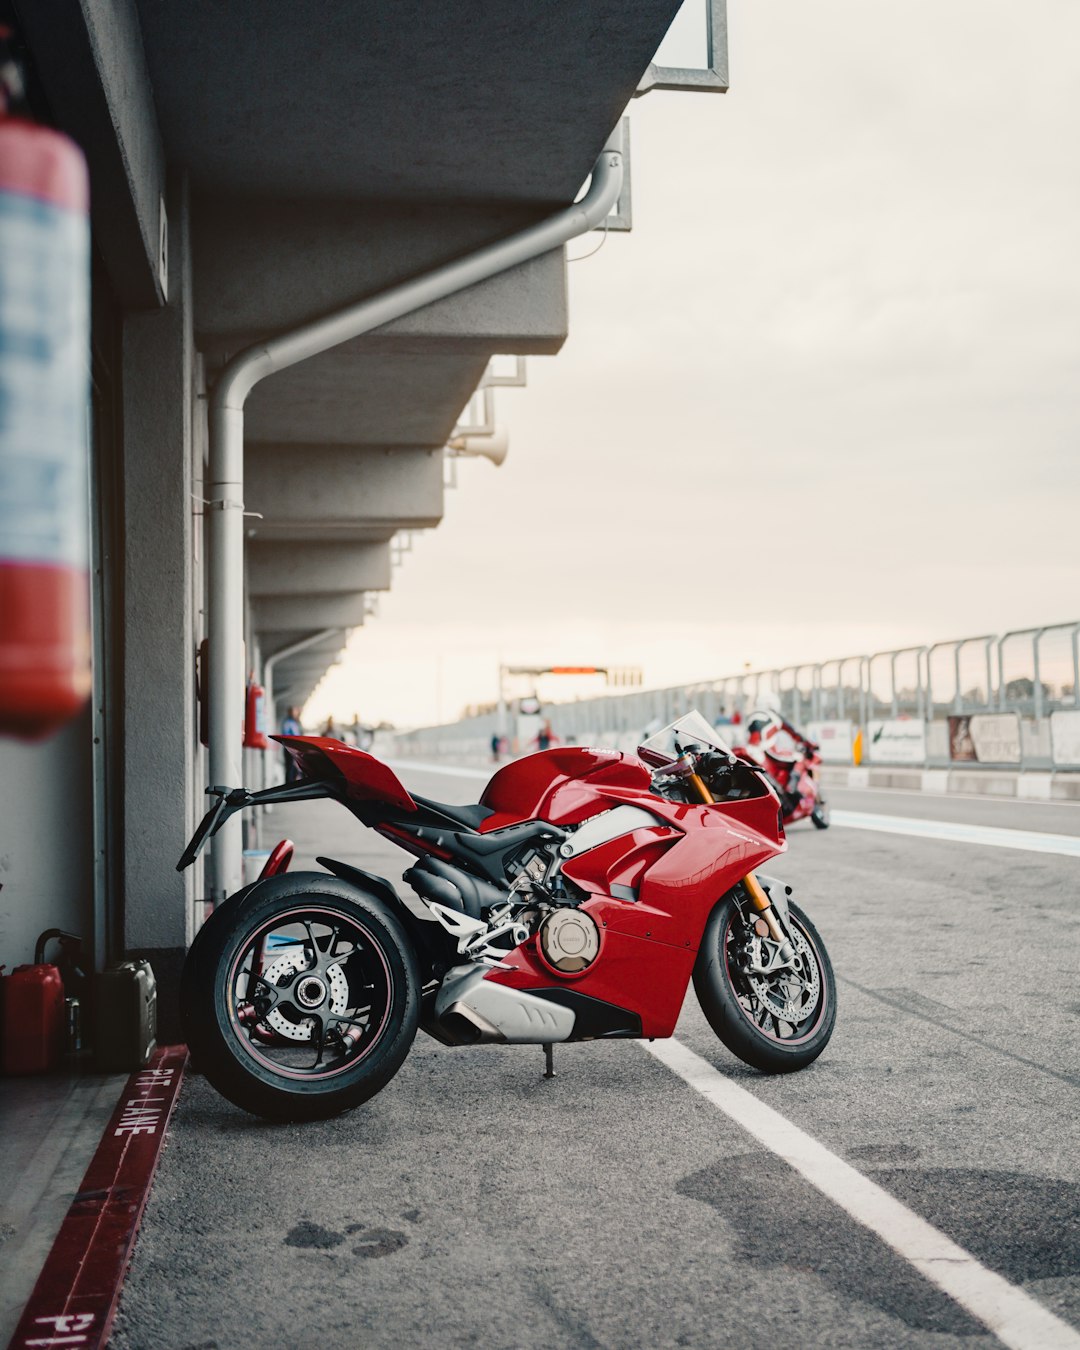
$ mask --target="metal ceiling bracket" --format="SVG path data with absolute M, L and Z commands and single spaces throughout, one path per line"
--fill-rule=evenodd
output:
M 729 87 L 726 0 L 706 0 L 706 16 L 707 66 L 702 68 L 672 67 L 650 63 L 637 88 L 634 97 L 639 97 L 655 89 L 725 93 Z

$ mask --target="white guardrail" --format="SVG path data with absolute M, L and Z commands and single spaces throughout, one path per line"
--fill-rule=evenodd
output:
M 646 727 L 663 724 L 695 707 L 731 741 L 739 741 L 741 724 L 756 705 L 771 705 L 820 743 L 826 764 L 851 767 L 857 779 L 886 769 L 895 785 L 953 787 L 1039 797 L 1080 797 L 1080 621 L 761 671 L 657 690 L 640 690 L 545 706 L 542 719 L 503 718 L 493 711 L 455 723 L 395 735 L 396 753 L 482 765 L 493 763 L 493 737 L 500 735 L 503 755 L 534 750 L 537 724 L 545 719 L 558 742 L 635 748 Z M 1011 780 L 1021 776 L 1028 782 L 1023 791 Z

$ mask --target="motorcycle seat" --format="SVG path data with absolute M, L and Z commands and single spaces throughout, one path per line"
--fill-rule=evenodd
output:
M 441 803 L 412 792 L 411 797 L 418 805 L 470 830 L 478 830 L 481 823 L 494 813 L 492 809 L 479 804 L 465 805 Z

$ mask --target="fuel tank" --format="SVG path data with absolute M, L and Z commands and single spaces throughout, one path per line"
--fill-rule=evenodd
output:
M 615 787 L 649 792 L 650 772 L 636 757 L 608 749 L 587 747 L 560 747 L 524 757 L 503 767 L 490 780 L 480 801 L 494 813 L 479 826 L 484 833 L 524 819 L 540 819 L 563 826 L 575 825 L 612 805 L 601 789 Z

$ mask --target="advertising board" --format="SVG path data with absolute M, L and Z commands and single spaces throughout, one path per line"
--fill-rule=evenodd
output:
M 949 752 L 951 761 L 965 763 L 1020 764 L 1021 758 L 1019 714 L 1005 712 L 949 716 Z
M 1052 757 L 1055 765 L 1072 766 L 1080 765 L 1080 710 L 1060 710 L 1052 712 L 1050 717 L 1052 750 Z
M 920 719 L 899 719 L 871 721 L 868 726 L 867 757 L 870 763 L 877 763 L 922 765 L 926 759 L 926 738 L 925 725 Z
M 851 764 L 853 760 L 853 749 L 855 728 L 851 722 L 846 720 L 826 720 L 808 723 L 806 734 L 819 746 L 822 761 L 826 763 Z

